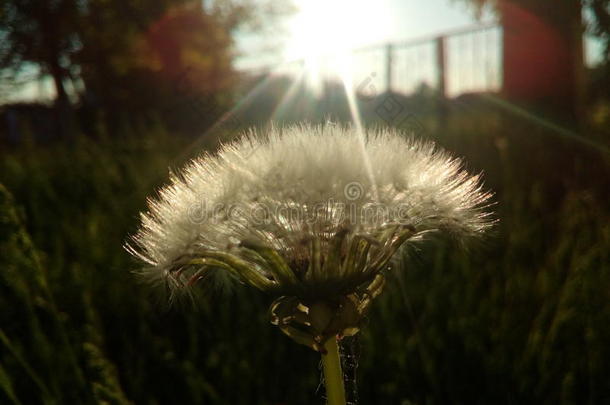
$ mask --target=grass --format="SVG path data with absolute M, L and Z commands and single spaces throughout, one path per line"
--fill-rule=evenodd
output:
M 293 343 L 270 325 L 267 313 L 268 298 L 243 287 L 211 293 L 195 308 L 167 308 L 148 292 L 129 271 L 137 266 L 121 247 L 127 235 L 135 230 L 147 196 L 166 179 L 168 167 L 178 168 L 191 153 L 191 139 L 170 136 L 154 128 L 119 137 L 92 139 L 83 136 L 65 143 L 42 146 L 30 142 L 1 153 L 0 167 L 0 255 L 0 403 L 18 404 L 105 403 L 300 404 L 323 403 L 320 393 L 315 391 L 320 376 L 319 355 Z M 361 337 L 343 348 L 359 355 L 358 368 L 348 367 L 348 395 L 362 403 L 422 404 L 561 404 L 602 403 L 610 400 L 610 246 L 609 161 L 602 151 L 557 136 L 553 132 L 514 118 L 455 114 L 447 131 L 427 135 L 464 157 L 473 171 L 485 170 L 488 186 L 495 190 L 499 225 L 489 241 L 473 247 L 469 255 L 445 241 L 440 248 L 411 250 L 372 310 Z

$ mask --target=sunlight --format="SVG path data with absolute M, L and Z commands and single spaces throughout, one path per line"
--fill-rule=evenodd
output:
M 388 16 L 384 15 L 386 8 L 364 1 L 336 0 L 332 1 L 312 0 L 301 0 L 298 4 L 299 11 L 290 25 L 292 35 L 287 47 L 286 60 L 303 60 L 303 78 L 316 93 L 320 93 L 325 80 L 340 80 L 344 86 L 354 127 L 361 138 L 363 148 L 362 155 L 372 187 L 374 200 L 378 199 L 376 183 L 367 153 L 364 149 L 364 134 L 354 88 L 354 71 L 352 50 L 376 42 L 388 40 L 389 36 L 387 29 Z
M 355 40 L 359 30 L 357 24 L 361 19 L 357 14 L 363 10 L 356 7 L 351 7 L 348 1 L 342 0 L 331 1 L 312 0 L 300 2 L 298 6 L 299 11 L 291 24 L 292 37 L 287 50 L 287 58 L 309 58 L 326 54 L 331 54 L 341 51 L 346 51 L 355 45 Z
M 365 1 L 335 0 L 331 1 L 315 0 L 298 0 L 297 4 L 298 12 L 289 24 L 289 29 L 291 33 L 286 49 L 285 56 L 287 60 L 303 60 L 306 73 L 306 78 L 311 87 L 318 88 L 325 77 L 332 77 L 344 79 L 343 75 L 349 67 L 349 57 L 353 49 L 378 41 L 385 40 L 388 36 L 385 9 Z
M 341 77 L 348 102 L 350 112 L 352 119 L 352 123 L 359 137 L 363 162 L 364 162 L 369 180 L 371 184 L 371 188 L 373 193 L 372 197 L 375 202 L 379 202 L 379 197 L 377 188 L 377 184 L 370 160 L 370 158 L 365 149 L 365 134 L 363 128 L 362 119 L 356 100 L 356 94 L 354 88 L 353 76 L 348 59 L 343 60 L 344 64 L 339 64 L 339 73 Z

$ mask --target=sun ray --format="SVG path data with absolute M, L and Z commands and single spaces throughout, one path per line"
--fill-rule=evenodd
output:
M 378 191 L 376 181 L 369 157 L 365 148 L 365 136 L 361 116 L 356 99 L 351 67 L 352 66 L 350 56 L 346 54 L 339 62 L 339 70 L 343 84 L 353 124 L 358 134 L 360 141 L 362 157 L 369 179 L 373 193 L 373 198 L 377 203 L 379 200 Z
M 239 119 L 239 113 L 247 106 L 249 102 L 253 101 L 267 90 L 272 82 L 280 73 L 290 69 L 294 62 L 286 62 L 277 66 L 270 72 L 245 95 L 231 108 L 222 114 L 219 119 L 187 146 L 183 150 L 174 161 L 179 163 L 190 157 L 194 151 L 199 151 L 210 146 L 215 142 L 230 141 L 238 134 L 237 130 L 241 130 L 242 124 Z
M 271 121 L 275 121 L 285 116 L 285 114 L 290 106 L 290 103 L 294 98 L 297 93 L 304 83 L 305 71 L 304 69 L 301 69 L 292 80 L 293 80 L 290 86 L 281 99 L 275 107 L 271 116 Z

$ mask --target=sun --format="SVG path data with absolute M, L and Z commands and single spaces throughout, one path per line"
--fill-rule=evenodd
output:
M 340 0 L 331 1 L 315 0 L 304 0 L 297 5 L 299 10 L 291 25 L 292 37 L 287 49 L 287 56 L 294 58 L 306 58 L 348 50 L 354 43 L 354 35 L 356 31 L 350 15 L 349 2 Z
M 352 50 L 387 37 L 384 21 L 386 16 L 382 15 L 384 8 L 379 5 L 369 1 L 327 0 L 296 0 L 296 6 L 298 11 L 289 23 L 290 37 L 285 48 L 285 60 L 302 60 L 310 80 L 319 81 L 321 76 L 337 76 L 343 79 L 348 72 L 351 64 L 350 57 Z

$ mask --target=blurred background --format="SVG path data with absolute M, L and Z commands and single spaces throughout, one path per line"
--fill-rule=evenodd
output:
M 353 404 L 610 404 L 610 45 L 610 4 L 608 0 L 388 0 L 374 1 L 262 0 L 3 0 L 0 4 L 0 404 L 324 404 L 317 353 L 293 343 L 268 323 L 269 298 L 243 287 L 211 292 L 196 306 L 168 308 L 129 272 L 139 267 L 121 246 L 136 229 L 146 198 L 190 158 L 235 138 L 245 128 L 303 121 L 395 127 L 437 143 L 465 159 L 469 170 L 484 173 L 487 187 L 494 190 L 499 226 L 490 238 L 467 253 L 448 242 L 410 253 L 370 312 L 360 337 L 343 342 L 348 391 Z

